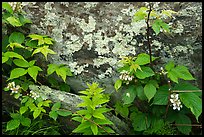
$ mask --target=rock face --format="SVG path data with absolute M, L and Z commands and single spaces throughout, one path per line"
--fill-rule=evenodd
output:
M 67 82 L 75 92 L 86 88 L 86 82 L 91 82 L 96 81 L 100 83 L 101 87 L 105 88 L 107 93 L 111 93 L 115 92 L 113 85 L 119 74 L 116 71 L 120 57 L 130 55 L 135 56 L 138 54 L 143 52 L 148 53 L 148 48 L 146 44 L 146 25 L 144 21 L 135 23 L 131 23 L 131 20 L 135 12 L 142 6 L 148 6 L 148 2 L 64 2 L 23 2 L 24 7 L 23 8 L 27 15 L 33 22 L 31 29 L 31 33 L 36 33 L 48 35 L 56 41 L 53 47 L 53 49 L 57 54 L 48 57 L 50 63 L 63 64 L 67 64 L 75 75 L 74 77 L 67 78 Z M 202 52 L 201 54 L 202 42 L 202 2 L 154 2 L 154 9 L 158 11 L 164 9 L 174 10 L 178 13 L 174 18 L 168 21 L 168 23 L 171 27 L 172 36 L 161 33 L 157 36 L 152 35 L 152 50 L 154 56 L 161 56 L 163 63 L 164 63 L 172 59 L 177 63 L 187 66 L 195 77 L 197 79 L 195 84 L 202 88 L 201 64 Z M 164 64 L 159 64 L 154 68 L 161 68 L 159 67 Z

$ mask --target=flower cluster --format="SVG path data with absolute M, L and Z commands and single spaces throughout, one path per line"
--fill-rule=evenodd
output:
M 40 97 L 39 95 L 31 90 L 30 92 L 30 96 L 36 100 L 36 99 Z
M 15 86 L 15 82 L 10 82 L 9 84 L 8 82 L 7 88 L 11 90 L 12 92 L 11 91 L 12 94 L 17 93 L 19 92 L 20 86 L 19 85 Z
M 121 73 L 120 71 L 121 75 L 119 77 L 120 79 L 125 81 L 126 83 L 127 86 L 131 80 L 132 81 L 134 77 L 135 76 L 130 76 L 128 72 L 126 71 L 122 71 Z
M 169 96 L 171 97 L 170 102 L 172 103 L 171 106 L 173 105 L 173 109 L 175 110 L 176 109 L 180 110 L 180 108 L 182 108 L 181 102 L 179 98 L 179 94 L 176 94 L 174 93 Z

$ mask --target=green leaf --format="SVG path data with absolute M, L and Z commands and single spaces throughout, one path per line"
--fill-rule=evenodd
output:
M 151 129 L 149 129 L 151 133 L 155 133 L 156 132 L 161 131 L 161 130 L 165 125 L 164 124 L 164 120 L 156 117 L 152 117 L 151 115 Z
M 11 16 L 12 17 L 9 17 L 6 19 L 11 25 L 15 27 L 19 27 L 22 26 L 22 25 L 19 19 L 15 17 Z
M 177 118 L 175 123 L 178 124 L 184 124 L 191 125 L 191 121 L 189 117 L 183 114 L 179 114 Z M 191 133 L 192 127 L 193 126 L 177 126 L 177 129 L 182 133 L 186 135 L 189 135 L 190 131 Z
M 61 91 L 70 92 L 70 86 L 68 84 L 64 83 L 60 84 L 60 87 L 59 88 Z
M 167 32 L 170 32 L 169 25 L 164 22 L 161 22 L 160 25 L 163 29 L 164 30 Z
M 107 125 L 106 127 L 102 127 L 109 133 L 114 133 L 116 132 L 109 127 Z M 101 132 L 106 132 L 104 130 Z
M 2 8 L 7 10 L 9 13 L 13 14 L 13 10 L 10 4 L 7 3 L 9 2 L 2 2 Z
M 6 48 L 10 47 L 13 51 L 14 49 L 14 47 L 19 48 L 25 48 L 25 47 L 18 43 L 10 43 Z
M 114 85 L 114 89 L 115 88 L 117 92 L 120 87 L 121 87 L 122 83 L 122 81 L 123 80 L 120 79 L 116 80 L 116 81 Z
M 172 69 L 176 70 L 174 71 L 177 72 L 179 78 L 186 80 L 195 80 L 195 78 L 193 78 L 193 77 L 186 67 L 184 66 L 177 65 L 179 66 L 176 67 Z
M 94 110 L 93 117 L 101 119 L 106 119 L 104 115 L 102 113 L 95 111 Z
M 29 96 L 23 96 L 23 100 L 22 98 L 21 103 L 22 104 L 28 101 Z
M 27 18 L 26 19 L 23 15 L 19 14 L 19 19 L 21 23 L 21 24 L 25 25 L 24 24 L 28 23 L 32 23 L 32 21 Z
M 17 128 L 18 126 L 19 128 L 20 122 L 21 121 L 14 119 L 12 120 L 11 120 L 8 122 L 7 123 L 6 131 L 11 130 L 13 130 Z
M 28 71 L 22 68 L 16 68 L 12 70 L 10 76 L 11 77 L 7 80 L 15 79 L 13 78 L 17 78 L 26 74 L 27 72 Z
M 41 35 L 34 34 L 31 34 L 27 36 L 29 37 L 33 40 L 38 40 L 38 45 L 40 45 L 44 44 L 43 36 Z
M 100 108 L 98 108 L 94 110 L 94 111 L 98 113 L 102 113 L 110 111 L 110 109 L 102 107 Z
M 23 117 L 20 122 L 23 126 L 28 126 L 29 127 L 31 123 L 31 120 L 29 118 L 25 118 Z
M 8 62 L 9 57 L 2 57 L 2 64 L 6 62 L 7 60 Z
M 136 93 L 139 99 L 142 100 L 147 100 L 147 98 L 145 94 L 144 93 L 144 89 L 142 85 L 137 85 L 136 88 Z
M 33 115 L 34 119 L 35 119 L 41 114 L 41 110 L 38 108 L 34 110 Z
M 49 117 L 53 118 L 55 120 L 55 122 L 58 116 L 57 112 L 53 110 L 49 112 Z
M 29 63 L 29 67 L 33 66 L 35 64 L 36 60 L 31 60 Z
M 73 113 L 67 110 L 57 110 L 56 113 L 57 111 L 58 115 L 63 116 L 67 116 L 72 114 Z
M 84 129 L 86 129 L 90 127 L 91 125 L 92 124 L 88 121 L 84 121 L 86 122 L 81 123 L 78 127 L 73 130 L 72 132 L 77 133 L 81 133 L 82 132 L 83 134 Z
M 129 86 L 122 96 L 122 99 L 124 103 L 122 104 L 131 104 L 134 100 L 136 96 L 136 90 L 134 85 L 130 85 L 132 86 Z
M 18 54 L 19 53 L 12 52 L 7 52 L 3 54 L 4 56 L 5 57 L 12 58 L 16 57 L 14 58 L 18 58 L 24 60 L 26 59 L 22 58 L 24 57 Z
M 38 71 L 42 71 L 42 69 L 40 67 L 36 66 L 32 66 L 27 69 L 28 73 L 35 81 L 36 83 L 36 78 L 38 74 Z
M 91 129 L 94 135 L 97 135 L 98 133 L 98 129 L 97 125 L 93 124 L 91 125 Z
M 136 77 L 140 79 L 145 79 L 147 77 L 153 76 L 154 75 L 154 71 L 149 67 L 142 66 L 142 68 L 141 66 L 142 71 L 138 70 L 135 72 Z
M 174 70 L 176 69 L 170 69 L 172 70 L 168 71 L 167 76 L 169 78 L 173 81 L 177 83 L 178 83 L 178 75 L 176 71 Z
M 130 114 L 130 118 L 132 122 L 133 127 L 135 131 L 142 131 L 147 129 L 150 125 L 150 121 L 148 120 L 147 119 L 146 115 L 142 113 L 136 113 L 134 112 Z
M 95 119 L 94 122 L 100 125 L 104 125 L 111 124 L 113 125 L 113 122 L 109 121 L 111 120 L 105 119 Z
M 190 90 L 192 91 L 201 90 L 197 87 L 196 87 L 193 85 L 185 81 L 184 81 L 180 82 L 180 83 L 175 85 L 175 87 L 173 87 L 173 90 L 182 90 L 180 91 Z M 202 97 L 202 92 L 195 92 L 193 93 L 197 95 L 197 96 Z
M 148 102 L 153 98 L 156 93 L 156 88 L 152 83 L 148 82 L 145 86 L 144 89 L 144 93 L 148 99 Z
M 150 56 L 149 55 L 145 53 L 142 53 L 138 55 L 136 60 L 135 61 L 136 64 L 141 65 L 145 65 L 149 63 L 150 63 Z M 152 55 L 152 61 L 153 61 L 159 57 L 153 57 Z
M 30 40 L 32 41 L 28 40 L 25 42 L 26 47 L 27 46 L 33 48 L 38 48 L 38 41 L 36 40 Z
M 25 60 L 19 59 L 14 59 L 13 61 L 16 66 L 21 67 L 25 67 L 25 68 L 29 67 L 29 63 Z
M 21 115 L 18 113 L 10 113 L 10 116 L 14 119 L 20 119 Z
M 170 10 L 162 10 L 162 14 L 163 14 L 171 18 L 172 16 L 172 14 L 176 14 L 177 12 Z
M 61 104 L 62 103 L 58 102 L 54 104 L 51 109 L 52 110 L 54 111 L 59 110 L 60 106 L 61 108 Z
M 91 129 L 94 135 L 97 135 L 98 133 L 98 129 L 97 125 L 93 124 L 91 125 Z
M 145 7 L 141 7 L 135 14 L 133 20 L 135 21 L 139 21 L 143 19 L 145 19 L 146 16 L 147 18 L 147 12 L 145 12 L 149 9 Z
M 180 99 L 183 104 L 188 108 L 190 108 L 191 112 L 195 115 L 197 121 L 198 121 L 198 117 L 201 115 L 202 111 L 202 102 L 201 98 L 200 98 L 194 93 L 180 93 L 179 96 L 180 94 Z
M 51 75 L 54 71 L 57 71 L 55 70 L 59 67 L 58 66 L 57 64 L 49 64 L 48 67 L 47 71 L 47 75 Z
M 155 95 L 153 100 L 153 104 L 158 105 L 167 105 L 168 101 L 169 92 L 168 89 L 169 89 L 168 85 L 164 85 L 160 87 L 159 88 Z
M 81 117 L 75 117 L 71 118 L 71 119 L 81 123 L 82 119 Z
M 44 38 L 44 42 L 47 44 L 53 44 L 53 41 L 52 43 L 53 39 L 51 38 Z
M 122 103 L 116 102 L 115 107 L 114 105 L 115 108 L 116 114 L 116 116 L 118 112 L 122 117 L 127 118 L 129 114 L 129 108 L 128 110 L 129 105 L 123 105 Z
M 61 76 L 61 77 L 65 83 L 66 81 L 67 68 L 65 67 L 61 67 L 56 70 L 56 74 L 59 76 Z
M 157 36 L 160 32 L 160 24 L 161 20 L 159 19 L 157 19 L 157 21 L 156 19 L 152 25 L 152 28 L 156 34 Z
M 24 34 L 20 32 L 13 32 L 9 37 L 9 43 L 17 43 L 22 44 L 24 42 L 25 38 Z
M 34 50 L 35 51 L 31 54 L 33 55 L 40 52 L 45 56 L 45 57 L 47 61 L 47 57 L 48 53 L 51 54 L 56 54 L 53 50 L 49 49 L 49 46 L 42 46 L 44 47 L 40 47 Z
M 170 61 L 165 65 L 165 69 L 168 71 L 172 69 L 173 67 L 174 69 L 174 64 L 175 66 L 174 61 Z
M 20 113 L 21 115 L 25 113 L 28 109 L 28 107 L 27 106 L 24 106 L 20 107 Z
M 49 107 L 51 105 L 48 103 L 52 103 L 52 101 L 50 100 L 46 100 L 44 101 L 43 102 L 43 106 Z

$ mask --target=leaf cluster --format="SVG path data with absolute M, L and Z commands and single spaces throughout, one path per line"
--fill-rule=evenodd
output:
M 84 94 L 79 97 L 83 100 L 83 102 L 78 104 L 77 107 L 84 107 L 84 109 L 78 111 L 74 114 L 72 119 L 76 121 L 80 122 L 80 125 L 71 132 L 77 133 L 81 133 L 84 135 L 93 135 L 91 134 L 98 135 L 115 133 L 108 125 L 114 124 L 112 122 L 105 117 L 103 113 L 110 111 L 110 109 L 106 108 L 105 105 L 109 100 L 105 98 L 102 92 L 104 91 L 103 89 L 98 87 L 98 83 L 88 84 L 87 82 L 88 87 L 89 88 L 84 91 L 80 91 L 81 94 Z

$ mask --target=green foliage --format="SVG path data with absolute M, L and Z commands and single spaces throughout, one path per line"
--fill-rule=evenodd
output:
M 105 98 L 104 97 L 102 91 L 103 93 L 103 89 L 98 87 L 99 84 L 98 83 L 94 83 L 91 85 L 87 83 L 88 87 L 89 88 L 84 91 L 80 91 L 81 94 L 84 94 L 79 97 L 83 100 L 83 102 L 78 104 L 77 107 L 84 107 L 84 109 L 76 111 L 72 116 L 73 116 L 72 119 L 73 120 L 80 122 L 80 125 L 71 132 L 76 133 L 82 133 L 85 135 L 92 135 L 90 134 L 96 135 L 105 134 L 116 133 L 109 127 L 104 125 L 108 124 L 107 125 L 113 124 L 112 122 L 105 117 L 103 113 L 110 111 L 111 110 L 105 107 L 106 104 L 109 100 Z
M 175 68 L 174 63 L 174 61 L 173 63 L 172 61 L 168 63 L 165 67 L 165 68 L 167 71 L 168 72 L 167 77 L 171 79 L 173 81 L 177 83 L 178 83 L 178 78 L 180 78 L 186 80 L 195 80 L 195 79 L 188 70 L 185 66 L 177 65 Z
M 55 120 L 56 122 L 56 120 L 58 116 L 58 115 L 63 116 L 67 116 L 73 114 L 69 111 L 60 109 L 61 105 L 61 104 L 62 103 L 59 102 L 55 103 L 52 107 L 50 113 L 49 111 L 49 116 Z
M 170 32 L 169 27 L 169 25 L 164 22 L 160 19 L 157 19 L 157 21 L 156 19 L 152 25 L 152 28 L 156 34 L 157 36 L 160 32 L 161 28 L 167 32 Z
M 37 53 L 41 52 L 45 57 L 46 61 L 47 59 L 47 55 L 50 54 L 56 54 L 53 50 L 49 49 L 49 46 L 42 46 L 44 47 L 40 47 L 34 50 L 32 54 L 32 56 Z
M 115 106 L 114 104 L 115 110 L 116 115 L 120 114 L 122 117 L 127 118 L 128 118 L 129 113 L 129 109 L 127 108 L 131 105 L 127 104 L 123 105 L 122 103 L 118 102 L 116 102 Z
M 47 71 L 47 75 L 51 75 L 52 73 L 56 72 L 56 74 L 62 78 L 65 83 L 66 81 L 66 76 L 70 76 L 74 75 L 72 74 L 70 69 L 62 64 L 59 65 L 55 64 L 49 64 L 48 67 Z
M 130 86 L 129 86 L 122 96 L 122 99 L 124 103 L 123 102 L 124 106 L 126 104 L 131 104 L 134 100 L 136 96 L 136 89 L 134 88 L 137 88 L 133 85 L 132 85 Z
M 116 90 L 117 92 L 120 87 L 121 87 L 122 83 L 122 80 L 119 79 L 115 82 L 114 87 Z
M 49 45 L 53 45 L 54 40 L 48 36 L 35 34 L 25 35 L 24 30 L 28 29 L 26 25 L 32 22 L 28 19 L 24 17 L 24 12 L 21 8 L 21 4 L 22 3 L 18 2 L 13 9 L 10 4 L 6 2 L 2 2 L 2 23 L 3 29 L 6 29 L 5 33 L 3 33 L 2 51 L 2 61 L 3 67 L 2 69 L 5 76 L 9 77 L 7 81 L 11 81 L 5 89 L 6 92 L 11 91 L 10 95 L 13 95 L 15 99 L 20 99 L 21 104 L 18 111 L 15 113 L 11 113 L 11 120 L 7 122 L 5 129 L 8 133 L 12 134 L 16 132 L 16 134 L 21 134 L 17 131 L 22 129 L 22 134 L 31 134 L 29 130 L 30 126 L 34 126 L 33 123 L 41 121 L 45 117 L 52 118 L 55 122 L 58 116 L 67 116 L 72 114 L 71 112 L 60 108 L 60 106 L 56 109 L 51 109 L 49 115 L 46 114 L 50 109 L 51 100 L 44 100 L 35 92 L 31 91 L 29 92 L 28 88 L 30 84 L 41 83 L 37 81 L 37 76 L 39 76 L 39 72 L 44 70 L 39 66 L 35 65 L 36 61 L 33 56 L 35 54 L 41 52 L 45 57 L 47 61 L 47 54 L 56 54 L 53 50 L 49 49 Z M 72 76 L 70 69 L 62 65 L 59 65 L 57 70 L 55 70 L 58 76 L 61 76 L 64 81 L 65 81 L 67 75 Z M 54 129 L 53 132 L 49 131 L 49 128 L 41 129 L 40 125 L 32 134 L 40 133 L 42 129 L 46 135 L 48 131 L 54 134 L 59 134 Z M 69 85 L 62 83 L 64 84 L 57 84 L 61 89 L 65 90 L 69 90 Z

